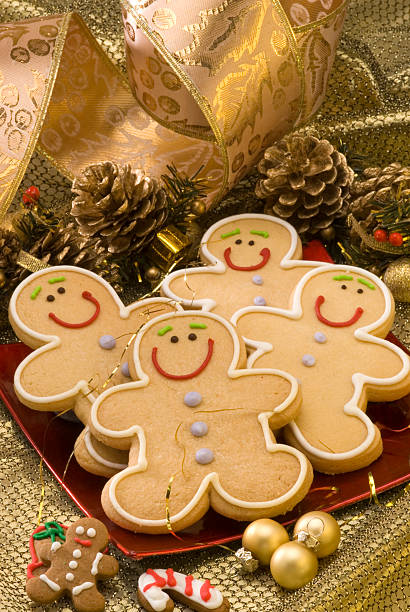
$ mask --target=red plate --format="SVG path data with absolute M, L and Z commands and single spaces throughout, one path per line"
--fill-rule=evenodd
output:
M 35 411 L 25 407 L 18 401 L 13 388 L 14 369 L 30 351 L 24 344 L 0 345 L 0 396 L 4 401 L 9 411 L 39 455 L 43 457 L 46 464 L 68 494 L 84 513 L 102 520 L 108 527 L 112 541 L 122 552 L 134 558 L 192 550 L 229 542 L 240 538 L 246 524 L 233 521 L 210 510 L 200 521 L 180 534 L 182 541 L 171 535 L 156 535 L 134 534 L 115 525 L 105 515 L 100 504 L 100 495 L 106 479 L 87 473 L 72 459 L 63 482 L 63 474 L 74 443 L 83 426 L 54 417 L 53 413 Z M 310 491 L 303 501 L 290 513 L 278 519 L 285 525 L 291 523 L 302 513 L 319 508 L 329 511 L 346 506 L 370 496 L 368 474 L 370 468 L 376 484 L 378 493 L 410 480 L 409 454 L 410 440 L 410 396 L 393 403 L 369 404 L 368 414 L 381 428 L 384 447 L 383 455 L 368 468 L 335 476 L 316 474 Z M 320 242 L 312 241 L 305 250 L 305 259 L 332 261 Z M 45 440 L 44 433 L 48 424 L 53 418 Z M 388 339 L 399 344 L 391 334 Z M 329 487 L 338 487 L 333 493 Z

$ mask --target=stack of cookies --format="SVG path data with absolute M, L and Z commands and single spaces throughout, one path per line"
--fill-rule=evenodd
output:
M 308 492 L 315 469 L 330 474 L 352 471 L 368 465 L 383 452 L 380 431 L 366 415 L 367 402 L 399 399 L 410 391 L 410 363 L 407 354 L 385 339 L 394 318 L 394 301 L 388 289 L 377 276 L 356 267 L 301 260 L 303 248 L 294 228 L 284 221 L 267 215 L 247 214 L 226 218 L 213 225 L 202 238 L 201 253 L 205 267 L 174 271 L 163 283 L 162 296 L 124 306 L 112 288 L 103 279 L 88 271 L 68 266 L 49 268 L 33 274 L 19 285 L 10 301 L 10 321 L 19 338 L 35 350 L 20 364 L 15 375 L 15 390 L 22 403 L 36 410 L 73 410 L 85 427 L 75 445 L 75 457 L 84 469 L 109 478 L 102 493 L 102 505 L 109 519 L 134 532 L 167 533 L 170 525 L 177 531 L 192 525 L 212 506 L 217 512 L 239 521 L 279 515 L 293 508 Z M 280 432 L 284 443 L 278 443 L 273 432 Z

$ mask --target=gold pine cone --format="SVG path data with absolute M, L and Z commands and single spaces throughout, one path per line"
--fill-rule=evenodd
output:
M 356 219 L 361 220 L 366 219 L 370 213 L 373 206 L 374 201 L 384 202 L 396 198 L 401 188 L 401 196 L 410 195 L 410 167 L 402 166 L 399 162 L 395 162 L 384 168 L 378 167 L 370 167 L 365 169 L 360 180 L 354 181 L 350 189 L 349 204 L 349 213 L 352 213 Z
M 6 229 L 0 228 L 0 293 L 2 294 L 11 292 L 16 285 L 13 282 L 17 265 L 18 256 L 21 249 L 21 244 L 16 234 L 13 232 Z
M 97 241 L 94 239 L 88 239 L 83 237 L 78 234 L 75 224 L 72 223 L 67 226 L 56 230 L 50 230 L 39 239 L 27 252 L 48 265 L 71 265 L 89 269 L 98 273 L 103 268 L 105 260 L 105 254 L 102 248 L 97 246 Z M 14 280 L 18 283 L 26 277 L 28 273 L 24 268 L 17 267 Z
M 6 229 L 0 228 L 0 270 L 6 273 L 8 270 L 12 270 L 16 264 L 21 247 L 20 241 L 15 233 Z
M 339 152 L 326 140 L 321 140 L 311 135 L 291 135 L 276 143 L 265 151 L 263 159 L 257 165 L 261 176 L 256 186 L 256 195 L 260 198 L 266 199 L 265 213 L 279 216 L 292 224 L 301 235 L 314 235 L 324 229 L 330 227 L 334 219 L 346 216 L 347 212 L 346 198 L 354 176 L 353 170 L 348 166 L 345 156 Z
M 122 166 L 109 161 L 92 165 L 84 169 L 81 175 L 73 181 L 72 192 L 77 196 L 73 199 L 71 214 L 75 219 L 81 235 L 87 237 L 96 237 L 98 246 L 113 254 L 130 253 L 137 253 L 150 242 L 167 218 L 167 200 L 165 191 L 160 185 L 157 179 L 145 175 L 143 170 L 132 170 L 129 164 Z

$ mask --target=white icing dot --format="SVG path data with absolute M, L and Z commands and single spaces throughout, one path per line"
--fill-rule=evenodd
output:
M 96 530 L 93 528 L 89 528 L 87 531 L 87 536 L 91 538 L 95 536 L 96 534 Z
M 85 531 L 83 526 L 78 526 L 76 529 L 76 534 L 81 535 L 85 532 L 83 531 Z
M 75 561 L 73 560 L 69 562 L 69 565 L 70 569 L 75 569 L 79 566 L 78 565 L 77 561 Z
M 80 549 L 74 549 L 73 552 L 73 557 L 76 558 L 80 558 L 82 554 Z
M 51 547 L 51 551 L 54 552 L 58 550 L 61 546 L 61 543 L 57 541 L 56 541 L 52 543 Z
M 67 573 L 65 577 L 67 581 L 72 582 L 74 579 L 74 575 L 70 572 L 68 573 Z

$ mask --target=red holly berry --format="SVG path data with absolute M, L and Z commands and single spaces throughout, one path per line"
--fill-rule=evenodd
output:
M 387 242 L 388 240 L 388 235 L 386 231 L 386 230 L 379 228 L 381 229 L 376 229 L 373 234 L 374 238 L 379 242 Z
M 35 186 L 30 186 L 24 193 L 31 197 L 35 200 L 38 200 L 40 196 L 40 192 L 38 188 Z
M 403 242 L 403 236 L 398 232 L 391 232 L 389 236 L 389 242 L 394 246 L 402 246 Z
M 28 208 L 36 204 L 40 197 L 40 193 L 39 189 L 35 186 L 30 186 L 24 193 L 22 197 L 22 200 L 24 204 Z

